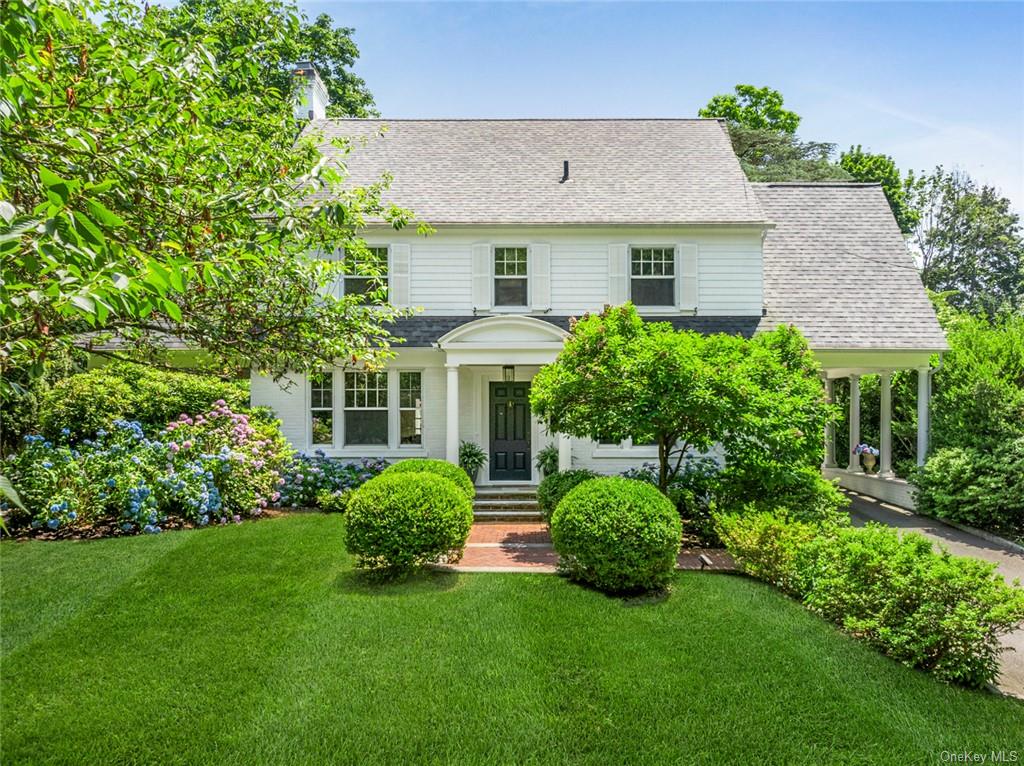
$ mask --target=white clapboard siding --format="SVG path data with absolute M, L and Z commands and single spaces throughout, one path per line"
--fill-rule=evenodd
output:
M 414 307 L 422 307 L 427 314 L 469 314 L 472 310 L 471 290 L 472 249 L 469 244 L 448 242 L 439 237 L 424 241 L 417 241 L 412 244 L 410 271 L 410 304 Z
M 701 242 L 699 252 L 699 306 L 701 315 L 760 315 L 763 303 L 763 267 L 759 241 L 721 238 L 712 242 Z
M 679 243 L 676 247 L 676 263 L 679 289 L 678 298 L 678 306 L 681 311 L 694 311 L 698 310 L 699 294 L 699 249 L 697 243 Z
M 629 296 L 628 247 L 626 244 L 608 244 L 609 304 L 618 305 L 627 301 Z
M 409 307 L 410 301 L 411 246 L 406 243 L 396 243 L 389 246 L 389 299 L 392 304 L 399 307 Z
M 551 243 L 551 275 L 550 284 L 552 313 L 556 315 L 574 315 L 590 310 L 598 310 L 609 302 L 609 260 L 607 246 L 602 242 L 589 242 L 570 241 Z
M 551 307 L 551 246 L 547 243 L 530 245 L 528 253 L 528 272 L 531 295 L 531 303 L 533 311 L 548 311 Z
M 492 250 L 490 244 L 474 244 L 472 250 L 472 304 L 475 309 L 487 309 L 491 308 Z

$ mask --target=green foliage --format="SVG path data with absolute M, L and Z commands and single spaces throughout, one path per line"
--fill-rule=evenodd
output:
M 471 480 L 475 480 L 478 472 L 487 462 L 487 455 L 481 447 L 475 443 L 463 440 L 460 444 L 459 451 L 459 465 Z
M 771 88 L 740 84 L 735 86 L 735 94 L 720 94 L 713 97 L 698 113 L 700 117 L 710 118 L 717 117 L 725 118 L 729 123 L 744 126 L 750 128 L 788 134 L 795 133 L 801 120 L 800 116 L 789 110 L 783 108 L 784 100 L 780 92 Z
M 109 432 L 103 429 L 74 447 L 35 435 L 25 437 L 25 447 L 5 462 L 5 471 L 22 497 L 25 510 L 11 513 L 12 523 L 45 532 L 107 534 L 161 531 L 166 525 L 204 525 L 214 521 L 239 521 L 246 516 L 259 516 L 273 500 L 291 453 L 276 421 L 261 415 L 234 411 L 221 399 L 209 410 L 194 416 L 182 415 L 153 439 L 146 437 L 140 424 L 117 419 Z
M 850 504 L 848 499 L 838 488 L 836 482 L 824 479 L 819 468 L 803 466 L 796 467 L 772 460 L 771 456 L 766 456 L 765 461 L 748 464 L 732 464 L 729 460 L 725 469 L 717 476 L 716 507 L 726 512 L 748 507 L 763 512 L 786 510 L 790 517 L 801 521 L 820 522 L 842 517 Z
M 928 671 L 943 680 L 979 687 L 994 679 L 998 670 L 999 636 L 1014 629 L 1024 618 L 1024 590 L 1008 588 L 992 563 L 952 556 L 947 552 L 933 553 L 931 542 L 918 534 L 901 534 L 883 525 L 870 524 L 863 528 L 847 528 L 816 538 L 801 552 L 803 576 L 808 584 L 804 600 L 809 607 L 902 663 Z
M 111 427 L 117 419 L 138 421 L 147 432 L 154 433 L 183 413 L 192 413 L 206 411 L 218 400 L 224 400 L 233 410 L 249 406 L 248 381 L 224 381 L 215 377 L 190 373 L 163 371 L 133 364 L 112 364 L 64 378 L 43 395 L 39 425 L 40 432 L 52 439 L 60 438 L 64 429 L 68 429 L 67 437 L 74 441 L 93 435 L 98 429 Z
M 30 375 L 24 370 L 11 370 L 5 385 L 0 385 L 0 449 L 0 455 L 7 455 L 19 447 L 25 435 L 38 431 L 43 408 L 42 403 L 48 391 L 61 380 L 83 369 L 87 361 L 83 353 L 58 353 L 48 357 L 42 365 L 42 374 Z
M 587 481 L 571 490 L 558 504 L 551 518 L 551 535 L 553 544 L 560 557 L 560 567 L 571 576 L 607 592 L 616 593 L 656 590 L 667 585 L 675 568 L 683 530 L 678 514 L 670 501 L 649 483 L 617 477 L 603 477 Z
M 905 179 L 889 155 L 864 152 L 862 146 L 858 145 L 841 154 L 839 164 L 855 181 L 880 183 L 901 231 L 906 234 L 911 232 L 920 217 L 920 212 L 912 206 L 907 184 L 913 184 L 911 173 Z
M 1021 229 L 1019 215 L 1013 212 L 1011 201 L 999 195 L 993 187 L 981 185 L 961 171 L 947 171 L 939 166 L 932 173 L 909 179 L 907 185 L 913 207 L 919 211 L 919 218 L 912 232 L 912 243 L 919 254 L 922 280 L 927 288 L 937 292 L 951 292 L 947 299 L 953 307 L 993 315 L 1005 306 L 1015 311 L 1024 305 L 1024 234 Z
M 972 448 L 949 447 L 934 452 L 915 477 L 917 508 L 923 513 L 977 527 L 1018 539 L 1024 539 L 1024 436 L 998 445 L 988 452 Z
M 537 452 L 535 460 L 535 465 L 544 476 L 547 476 L 558 472 L 559 468 L 559 446 L 556 444 L 549 444 Z
M 733 148 L 748 179 L 759 182 L 810 181 L 847 181 L 851 178 L 849 173 L 833 161 L 836 148 L 831 142 L 801 141 L 797 135 L 761 128 L 754 128 L 739 124 L 729 125 L 729 133 Z
M 666 491 L 690 451 L 707 452 L 714 444 L 722 443 L 731 462 L 739 467 L 810 466 L 820 463 L 820 433 L 833 412 L 823 399 L 817 364 L 798 330 L 783 326 L 750 340 L 722 334 L 708 336 L 673 329 L 668 323 L 645 323 L 629 303 L 577 321 L 556 361 L 540 369 L 531 386 L 531 407 L 552 431 L 583 438 L 619 441 L 627 438 L 659 444 L 659 489 Z
M 225 65 L 243 49 L 247 59 L 257 67 L 263 88 L 289 94 L 292 87 L 291 67 L 298 62 L 310 61 L 315 66 L 328 91 L 330 103 L 327 112 L 331 117 L 371 117 L 377 115 L 372 96 L 363 80 L 352 72 L 360 51 L 353 40 L 353 28 L 335 27 L 330 15 L 320 14 L 312 22 L 303 14 L 297 14 L 293 6 L 278 0 L 185 0 L 173 7 L 160 10 L 160 26 L 173 35 L 207 39 L 219 65 Z
M 791 520 L 784 511 L 774 513 L 748 508 L 747 512 L 715 515 L 715 524 L 719 537 L 742 569 L 752 576 L 770 583 L 791 594 L 802 595 L 804 586 L 797 565 L 797 557 L 801 547 L 813 539 L 818 534 L 819 526 L 811 523 Z
M 167 333 L 209 353 L 209 364 L 222 371 L 245 367 L 276 375 L 319 368 L 341 358 L 376 359 L 387 355 L 388 322 L 403 311 L 372 305 L 361 294 L 338 297 L 325 294 L 348 264 L 317 259 L 310 253 L 365 250 L 358 233 L 366 218 L 378 218 L 398 228 L 408 223 L 409 213 L 380 201 L 387 179 L 362 189 L 346 189 L 339 167 L 323 164 L 313 132 L 298 139 L 290 89 L 267 88 L 256 51 L 285 49 L 299 16 L 292 5 L 273 6 L 279 23 L 251 26 L 249 43 L 218 62 L 207 38 L 164 27 L 167 13 L 118 0 L 17 0 L 5 4 L 0 33 L 0 127 L 5 139 L 0 145 L 0 370 L 5 388 L 14 369 L 38 378 L 47 358 L 88 335 L 98 345 L 114 333 L 122 338 L 118 355 L 165 360 Z M 264 0 L 238 0 L 232 12 L 260 14 Z M 313 191 L 326 201 L 308 204 Z
M 410 472 L 420 473 L 425 472 L 437 475 L 450 480 L 471 502 L 475 495 L 475 489 L 472 481 L 464 470 L 446 461 L 434 459 L 406 459 L 392 465 L 385 470 L 384 474 L 392 474 Z
M 317 495 L 317 506 L 323 511 L 329 513 L 346 513 L 349 503 L 356 490 L 347 490 L 333 491 L 321 490 Z
M 776 584 L 802 600 L 808 607 L 902 663 L 928 671 L 943 680 L 978 687 L 996 678 L 1000 635 L 1012 631 L 1024 618 L 1024 590 L 1006 585 L 994 564 L 932 551 L 932 542 L 917 534 L 904 534 L 873 522 L 862 529 L 836 524 L 812 525 L 769 514 L 719 516 L 719 531 L 729 550 L 748 574 Z
M 540 514 L 546 522 L 550 522 L 554 512 L 562 498 L 578 485 L 593 478 L 597 478 L 598 474 L 590 470 L 584 469 L 574 469 L 568 471 L 546 474 L 537 489 L 537 500 Z
M 396 472 L 390 469 L 369 481 L 352 494 L 347 506 L 346 549 L 357 557 L 358 566 L 394 574 L 402 574 L 436 561 L 454 562 L 461 557 L 472 521 L 472 506 L 470 498 L 450 479 L 434 473 L 408 471 Z

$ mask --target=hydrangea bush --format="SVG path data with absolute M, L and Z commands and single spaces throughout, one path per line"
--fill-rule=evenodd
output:
M 28 513 L 3 506 L 14 524 L 25 524 L 35 529 L 63 530 L 112 525 L 122 533 L 160 532 L 169 520 L 178 525 L 240 522 L 244 517 L 259 516 L 267 506 L 280 498 L 284 470 L 290 463 L 290 451 L 276 421 L 266 417 L 235 412 L 221 399 L 208 411 L 195 415 L 184 414 L 150 439 L 138 422 L 116 420 L 110 432 L 100 428 L 93 439 L 85 439 L 73 447 L 33 435 L 25 437 L 25 447 L 7 460 L 4 470 L 19 492 Z
M 366 458 L 356 461 L 344 461 L 328 458 L 322 450 L 317 450 L 313 455 L 297 454 L 282 473 L 280 487 L 273 500 L 274 505 L 287 508 L 308 507 L 324 507 L 329 510 L 336 508 L 332 502 L 324 503 L 322 498 L 337 497 L 357 488 L 386 469 L 389 465 L 387 460 Z

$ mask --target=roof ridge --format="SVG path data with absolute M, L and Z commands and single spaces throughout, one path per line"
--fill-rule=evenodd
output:
M 823 181 L 819 182 L 809 181 L 771 182 L 758 182 L 750 181 L 751 185 L 759 187 L 784 188 L 860 188 L 881 187 L 881 182 L 854 182 L 832 181 Z
M 367 118 L 347 117 L 328 117 L 317 119 L 312 122 L 599 122 L 682 122 L 719 123 L 724 122 L 725 118 L 715 117 L 708 118 L 696 117 L 439 117 L 421 118 L 379 117 Z

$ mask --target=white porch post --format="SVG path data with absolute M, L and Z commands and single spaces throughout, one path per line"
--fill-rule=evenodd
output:
M 459 460 L 459 364 L 447 364 L 447 398 L 446 421 L 446 460 L 457 465 Z
M 826 424 L 824 431 L 824 457 L 823 468 L 832 468 L 836 467 L 835 449 L 835 425 L 832 421 Z M 830 404 L 834 404 L 834 380 L 826 377 L 824 381 L 826 401 Z
M 854 450 L 860 442 L 860 388 L 859 384 L 860 376 L 852 373 L 849 377 L 850 386 L 849 403 L 849 450 L 848 455 L 849 459 L 847 471 L 855 473 L 863 472 L 859 456 L 854 454 Z
M 917 369 L 918 379 L 917 408 L 917 465 L 924 465 L 927 456 L 928 448 L 929 420 L 930 376 L 930 367 L 922 367 Z
M 882 372 L 879 377 L 880 381 L 880 442 L 879 446 L 880 456 L 880 463 L 879 476 L 884 477 L 893 477 L 892 462 L 891 397 L 891 372 Z
M 559 471 L 567 471 L 571 469 L 571 437 L 560 433 L 558 436 L 558 465 Z

